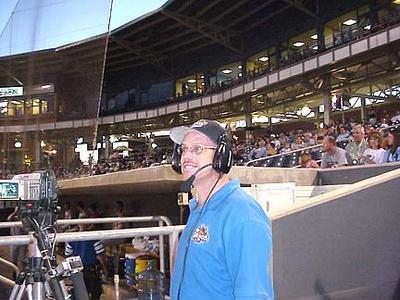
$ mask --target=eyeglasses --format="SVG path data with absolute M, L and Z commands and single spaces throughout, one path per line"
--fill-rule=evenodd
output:
M 181 155 L 189 151 L 189 152 L 193 153 L 197 155 L 200 155 L 205 149 L 216 150 L 216 147 L 205 146 L 200 144 L 188 145 L 182 144 L 177 149 L 179 154 Z

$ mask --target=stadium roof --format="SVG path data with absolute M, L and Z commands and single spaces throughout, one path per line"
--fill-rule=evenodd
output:
M 315 28 L 322 15 L 326 21 L 336 16 L 338 8 L 342 11 L 347 11 L 369 1 L 330 1 L 306 0 L 301 1 L 291 0 L 238 0 L 233 2 L 229 0 L 170 0 L 164 6 L 121 27 L 111 33 L 108 46 L 106 70 L 108 77 L 114 77 L 120 74 L 140 74 L 141 80 L 160 78 L 170 78 L 196 68 L 201 69 L 223 63 L 241 59 L 262 49 L 267 45 L 282 41 L 282 33 L 295 35 L 302 32 L 298 30 Z M 59 48 L 0 58 L 0 85 L 9 85 L 18 82 L 50 82 L 54 74 L 79 72 L 83 69 L 90 71 L 91 67 L 98 67 L 104 56 L 106 34 L 103 34 L 86 40 L 64 46 Z

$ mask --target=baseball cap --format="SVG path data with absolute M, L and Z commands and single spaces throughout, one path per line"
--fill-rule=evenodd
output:
M 193 130 L 208 138 L 216 144 L 218 144 L 218 141 L 221 136 L 227 132 L 217 121 L 201 119 L 190 126 L 191 127 L 184 126 L 172 128 L 170 132 L 170 137 L 172 141 L 177 144 L 182 144 L 184 137 L 188 132 Z

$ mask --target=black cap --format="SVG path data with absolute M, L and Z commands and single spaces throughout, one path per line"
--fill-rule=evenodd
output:
M 186 126 L 176 127 L 170 130 L 170 138 L 177 144 L 182 144 L 185 135 L 190 131 L 194 130 L 199 133 L 208 138 L 216 144 L 218 144 L 218 140 L 222 135 L 226 134 L 226 130 L 217 121 L 201 119 L 189 127 Z

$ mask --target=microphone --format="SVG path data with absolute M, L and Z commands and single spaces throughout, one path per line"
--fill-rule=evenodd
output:
M 199 172 L 200 172 L 204 169 L 208 167 L 213 166 L 212 162 L 203 166 L 199 169 L 192 175 L 186 180 L 182 183 L 180 188 L 181 192 L 186 192 L 186 193 L 190 192 L 192 186 L 195 179 Z

